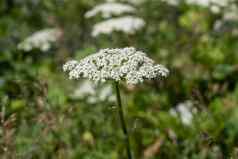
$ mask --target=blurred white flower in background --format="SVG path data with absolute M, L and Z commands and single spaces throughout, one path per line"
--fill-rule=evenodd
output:
M 0 87 L 4 85 L 5 81 L 3 78 L 0 78 Z
M 136 5 L 142 4 L 142 3 L 146 1 L 147 0 L 120 0 L 120 2 L 125 2 L 130 3 Z M 116 2 L 119 0 L 105 0 L 108 2 Z
M 133 7 L 127 4 L 112 2 L 108 2 L 106 3 L 105 3 L 98 5 L 91 10 L 87 12 L 86 12 L 85 16 L 86 18 L 90 18 L 96 16 L 97 14 L 101 14 L 103 18 L 108 18 L 114 15 L 118 16 L 119 15 L 126 13 L 134 13 L 136 9 Z
M 186 3 L 194 5 L 204 6 L 205 7 L 209 7 L 210 6 L 212 1 L 216 2 L 216 0 L 185 0 L 186 2 Z M 218 1 L 222 1 L 224 0 L 220 0 Z
M 197 109 L 194 106 L 193 102 L 188 100 L 189 101 L 186 101 L 175 106 L 175 108 L 171 108 L 170 110 L 170 114 L 175 117 L 179 117 L 180 118 L 182 123 L 185 125 L 189 125 L 191 124 L 193 119 L 193 115 L 197 113 Z
M 123 17 L 110 19 L 102 22 L 100 22 L 94 25 L 92 35 L 93 36 L 95 37 L 101 34 L 110 34 L 115 31 L 120 31 L 127 34 L 135 34 L 136 32 L 137 31 L 145 26 L 145 23 L 143 19 L 131 16 L 127 16 Z
M 72 96 L 76 98 L 83 98 L 87 96 L 91 96 L 96 94 L 96 90 L 95 89 L 96 85 L 92 82 L 88 80 L 86 80 L 80 84 L 79 85 L 74 92 Z
M 169 73 L 168 69 L 162 65 L 156 64 L 153 60 L 146 56 L 145 52 L 138 51 L 132 47 L 128 47 L 130 48 L 103 49 L 96 53 L 88 56 L 77 63 L 75 60 L 67 62 L 63 67 L 64 71 L 68 72 L 70 79 L 75 79 L 86 78 L 92 80 L 96 82 L 104 82 L 107 80 L 121 81 L 125 81 L 129 84 L 135 84 L 142 83 L 146 79 L 153 79 L 157 78 L 158 79 L 163 77 L 167 77 Z
M 111 102 L 115 102 L 116 100 L 116 98 L 114 94 L 113 95 L 113 90 L 111 85 L 109 85 L 105 84 L 100 86 L 95 84 L 94 82 L 87 80 L 85 80 L 77 86 L 75 90 L 71 97 L 74 99 L 77 99 L 84 100 L 88 103 L 93 104 L 101 102 L 106 102 L 104 101 Z
M 216 20 L 214 24 L 214 30 L 218 32 L 221 32 L 221 30 L 231 31 L 233 35 L 238 35 L 238 31 L 237 27 L 233 27 L 227 22 L 237 23 L 238 21 L 238 9 L 237 5 L 233 3 L 234 4 L 230 4 L 229 6 L 225 8 L 221 19 Z
M 223 20 L 230 21 L 237 21 L 238 19 L 238 9 L 237 5 L 233 4 L 229 6 L 230 7 L 226 9 L 223 16 Z
M 168 3 L 169 5 L 173 5 L 177 6 L 178 5 L 182 3 L 180 2 L 184 2 L 189 5 L 195 5 L 208 8 L 214 13 L 219 13 L 223 10 L 222 8 L 226 7 L 230 7 L 231 3 L 235 1 L 233 0 L 183 0 L 185 1 L 181 0 L 161 0 L 164 2 Z
M 22 42 L 18 44 L 18 49 L 21 50 L 26 51 L 26 52 L 30 51 L 34 49 L 38 49 L 44 52 L 48 51 L 52 46 L 52 44 L 56 42 L 60 37 L 62 33 L 60 29 L 56 28 L 48 28 L 50 29 L 46 29 L 38 31 L 34 33 L 30 36 L 27 38 Z
M 166 2 L 167 4 L 176 6 L 179 5 L 180 1 L 181 0 L 161 0 L 162 2 Z
M 101 14 L 103 18 L 109 18 L 109 19 L 99 22 L 93 26 L 92 37 L 96 37 L 101 34 L 105 34 L 109 35 L 115 31 L 119 31 L 126 34 L 134 34 L 140 29 L 145 26 L 145 21 L 142 19 L 135 16 L 129 15 L 128 14 L 129 13 L 134 13 L 136 12 L 136 8 L 135 8 L 127 3 L 127 4 L 117 2 L 114 0 L 107 0 L 107 2 L 102 4 L 98 5 L 91 10 L 87 12 L 86 11 L 85 17 L 88 18 L 93 17 L 98 14 Z M 118 16 L 123 14 L 127 13 L 127 15 L 122 16 L 118 17 L 112 17 L 114 16 Z
M 105 86 L 101 88 L 99 94 L 98 98 L 102 101 L 103 101 L 107 100 L 111 102 L 116 101 L 116 97 L 117 96 L 113 95 L 113 89 L 111 85 L 105 85 Z
M 220 30 L 227 31 L 231 31 L 233 35 L 238 35 L 238 29 L 235 27 L 231 28 L 227 22 L 238 22 L 238 8 L 236 3 L 234 2 L 238 2 L 235 0 L 163 0 L 161 1 L 168 3 L 166 4 L 173 5 L 177 6 L 183 3 L 180 2 L 184 2 L 189 5 L 193 5 L 200 6 L 206 8 L 208 8 L 212 13 L 216 14 L 220 14 L 221 16 L 220 18 L 216 20 L 213 27 L 215 31 L 220 32 L 222 31 Z
M 188 4 L 197 5 L 210 8 L 211 11 L 215 13 L 219 13 L 221 12 L 221 8 L 224 7 L 228 6 L 231 1 L 232 0 L 186 0 L 186 1 Z

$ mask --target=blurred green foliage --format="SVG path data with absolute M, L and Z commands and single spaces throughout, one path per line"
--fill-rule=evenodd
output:
M 98 19 L 84 19 L 85 12 L 101 2 L 94 0 L 1 0 L 0 4 L 0 102 L 1 110 L 0 117 L 1 121 L 0 130 L 0 159 L 121 159 L 125 158 L 123 138 L 114 104 L 102 101 L 95 104 L 88 103 L 84 100 L 71 99 L 71 95 L 79 81 L 69 81 L 60 66 L 70 58 L 80 59 L 96 51 L 100 48 L 134 46 L 147 52 L 149 56 L 168 67 L 171 72 L 168 79 L 161 81 L 152 81 L 133 87 L 122 84 L 123 102 L 126 113 L 135 159 L 177 159 L 238 159 L 238 57 L 237 50 L 238 46 L 237 21 L 227 23 L 219 30 L 214 30 L 215 21 L 222 19 L 222 13 L 214 14 L 207 8 L 182 4 L 178 6 L 172 6 L 159 0 L 148 0 L 137 6 L 137 14 L 146 21 L 146 27 L 134 35 L 115 33 L 109 36 L 101 36 L 94 38 L 90 35 L 92 26 Z M 58 45 L 46 53 L 35 50 L 31 52 L 24 52 L 17 49 L 17 44 L 34 32 L 48 27 L 59 27 L 63 32 L 63 37 Z M 196 111 L 190 124 L 184 124 L 179 116 L 171 115 L 171 110 L 184 101 L 193 101 L 193 107 Z

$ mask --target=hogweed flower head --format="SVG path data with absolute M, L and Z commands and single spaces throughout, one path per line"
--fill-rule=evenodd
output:
M 195 114 L 197 113 L 197 110 L 195 106 L 194 108 L 194 101 L 187 100 L 187 101 L 182 102 L 177 104 L 174 108 L 171 108 L 169 112 L 172 116 L 176 117 L 180 117 L 181 121 L 184 125 L 191 125 Z
M 119 15 L 123 14 L 124 13 L 134 13 L 136 9 L 133 7 L 127 4 L 120 3 L 114 2 L 108 2 L 106 3 L 105 3 L 98 5 L 92 9 L 87 12 L 86 12 L 85 16 L 86 18 L 90 18 L 96 16 L 97 14 L 101 14 L 103 18 L 108 18 L 114 15 L 118 16 Z
M 142 19 L 137 17 L 129 16 L 125 16 L 123 17 L 110 19 L 102 22 L 96 23 L 98 24 L 94 25 L 92 35 L 93 36 L 95 37 L 101 34 L 110 34 L 115 31 L 119 31 L 128 34 L 136 34 L 134 33 L 143 27 L 144 27 L 145 23 L 146 22 Z
M 223 12 L 225 7 L 227 7 L 231 6 L 232 3 L 236 1 L 232 0 L 183 0 L 185 1 L 179 0 L 163 0 L 161 1 L 165 2 L 170 5 L 177 6 L 183 3 L 180 2 L 184 2 L 189 5 L 194 5 L 204 7 L 210 9 L 211 12 L 215 13 L 219 13 Z
M 146 1 L 147 0 L 120 0 L 120 2 L 124 2 L 129 3 L 135 5 L 139 5 Z M 116 2 L 119 0 L 106 0 L 106 2 Z
M 42 51 L 43 52 L 48 51 L 51 47 L 53 43 L 57 41 L 60 36 L 62 32 L 61 33 L 60 29 L 54 28 L 48 28 L 50 29 L 45 29 L 38 31 L 34 33 L 30 36 L 27 38 L 22 42 L 18 44 L 18 48 L 19 50 L 30 51 L 34 49 L 38 49 Z
M 223 10 L 222 8 L 230 6 L 230 3 L 234 0 L 186 0 L 186 3 L 192 5 L 196 5 L 208 8 L 214 13 L 219 13 Z
M 125 81 L 129 84 L 135 84 L 142 83 L 146 79 L 153 79 L 157 78 L 166 77 L 169 73 L 168 69 L 162 65 L 156 64 L 151 58 L 147 57 L 145 53 L 141 51 L 137 51 L 134 47 L 128 47 L 127 48 L 103 49 L 96 53 L 88 56 L 78 62 L 74 60 L 68 62 L 63 66 L 63 70 L 69 73 L 69 78 L 72 79 L 88 78 L 89 79 L 98 82 L 104 82 L 107 80 L 121 81 Z
M 98 85 L 93 82 L 94 81 L 85 80 L 77 86 L 74 92 L 71 97 L 74 99 L 82 99 L 86 101 L 88 103 L 93 104 L 107 101 L 108 102 L 115 102 L 116 98 L 114 94 L 113 95 L 113 90 L 112 86 L 107 84 L 103 85 Z

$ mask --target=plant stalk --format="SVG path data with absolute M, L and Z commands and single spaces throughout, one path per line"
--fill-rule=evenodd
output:
M 131 148 L 130 144 L 129 135 L 128 133 L 126 124 L 124 115 L 122 105 L 120 92 L 119 87 L 119 82 L 115 82 L 116 93 L 118 105 L 118 111 L 121 125 L 124 136 L 124 138 L 126 146 L 127 153 L 128 159 L 133 159 L 132 156 Z

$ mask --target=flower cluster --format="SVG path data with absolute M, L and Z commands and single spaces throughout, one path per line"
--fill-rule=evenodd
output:
M 214 13 L 220 13 L 222 9 L 222 8 L 230 6 L 231 2 L 234 2 L 234 0 L 185 0 L 184 2 L 190 5 L 196 5 L 208 8 Z M 162 1 L 166 2 L 171 5 L 178 5 L 183 1 L 177 0 L 164 0 Z
M 120 0 L 120 2 L 124 2 L 129 3 L 135 5 L 139 5 L 146 1 L 147 0 Z M 116 2 L 119 0 L 105 0 L 108 2 Z
M 142 82 L 146 79 L 151 79 L 165 77 L 168 75 L 169 71 L 163 66 L 158 64 L 156 65 L 153 60 L 146 56 L 146 54 L 140 51 L 138 51 L 132 47 L 118 49 L 103 49 L 98 52 L 94 54 L 90 55 L 78 62 L 74 60 L 68 62 L 63 66 L 63 70 L 69 73 L 69 78 L 72 79 L 87 78 L 94 81 L 99 82 L 105 82 L 106 80 L 125 81 L 129 84 L 137 84 Z
M 225 7 L 229 5 L 229 1 L 231 0 L 187 0 L 185 1 L 189 4 L 199 5 L 201 6 L 210 8 L 211 11 L 215 13 L 217 13 L 221 11 L 221 7 Z
M 106 2 L 108 3 L 104 3 L 95 7 L 91 10 L 87 12 L 86 12 L 85 16 L 86 18 L 90 18 L 96 16 L 97 14 L 101 14 L 103 18 L 108 18 L 114 15 L 120 15 L 124 13 L 131 13 L 135 12 L 136 9 L 133 7 L 129 5 L 120 3 L 112 2 Z
M 178 0 L 162 0 L 162 2 L 166 2 L 167 4 L 175 6 L 179 5 L 180 1 Z
M 138 30 L 142 28 L 145 24 L 145 23 L 143 20 L 143 19 L 131 16 L 125 16 L 125 17 L 109 19 L 109 20 L 101 22 L 95 25 L 93 28 L 92 36 L 97 36 L 100 34 L 109 34 L 113 32 L 114 31 L 120 31 L 129 34 L 133 34 Z
M 209 9 L 212 13 L 217 14 L 221 14 L 220 18 L 216 20 L 213 27 L 214 27 L 214 30 L 221 33 L 223 29 L 224 30 L 229 30 L 232 34 L 233 35 L 238 35 L 238 31 L 237 28 L 230 25 L 227 25 L 228 22 L 236 22 L 238 19 L 238 7 L 236 3 L 236 0 L 183 0 L 185 1 L 177 0 L 163 0 L 161 1 L 165 2 L 170 5 L 177 6 L 183 3 L 180 2 L 184 2 L 189 5 L 194 5 L 202 7 Z
M 140 29 L 145 26 L 145 22 L 143 19 L 133 16 L 126 15 L 114 18 L 112 16 L 117 15 L 115 16 L 121 15 L 124 13 L 135 13 L 136 9 L 130 5 L 129 4 L 119 3 L 111 0 L 107 2 L 99 5 L 95 7 L 91 10 L 87 12 L 86 11 L 85 17 L 88 18 L 92 17 L 100 13 L 101 13 L 102 17 L 105 18 L 110 18 L 98 23 L 93 26 L 92 36 L 96 37 L 97 36 L 102 34 L 106 34 L 108 35 L 115 31 L 117 31 L 128 34 L 133 34 Z
M 105 101 L 110 102 L 114 102 L 116 99 L 115 95 L 113 95 L 113 91 L 112 86 L 107 84 L 103 85 L 97 85 L 91 81 L 87 80 L 85 80 L 77 86 L 73 94 L 72 93 L 72 98 L 75 99 L 82 99 L 86 101 L 87 103 L 94 104 L 99 102 L 103 102 Z
M 194 115 L 197 113 L 197 109 L 194 106 L 194 102 L 189 100 L 186 101 L 181 103 L 178 103 L 175 107 L 175 108 L 170 109 L 170 114 L 175 117 L 180 117 L 181 121 L 184 125 L 191 125 Z
M 214 26 L 214 30 L 219 31 L 223 29 L 221 28 L 226 28 L 228 27 L 229 29 L 229 31 L 231 31 L 234 29 L 229 28 L 231 26 L 227 25 L 227 22 L 236 22 L 238 19 L 238 8 L 235 4 L 231 4 L 228 8 L 227 7 L 224 13 L 223 12 L 223 17 L 220 19 L 215 21 Z M 238 29 L 235 26 L 234 30 L 236 30 Z
M 61 34 L 61 31 L 59 29 L 53 28 L 51 29 L 46 29 L 39 31 L 38 31 L 34 33 L 29 37 L 27 38 L 22 42 L 18 44 L 18 49 L 26 51 L 30 51 L 34 49 L 38 49 L 42 51 L 42 52 L 46 52 L 47 51 L 51 48 L 52 44 L 53 43 L 57 41 Z

